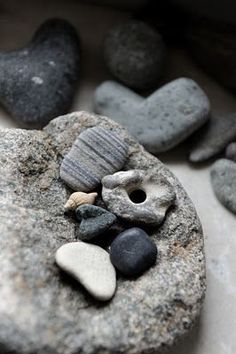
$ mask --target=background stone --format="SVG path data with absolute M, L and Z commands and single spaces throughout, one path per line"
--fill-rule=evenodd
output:
M 71 354 L 76 352 L 91 353 L 117 352 L 142 353 L 149 351 L 157 352 L 170 345 L 187 332 L 198 316 L 205 293 L 205 268 L 202 229 L 192 203 L 177 180 L 160 161 L 149 154 L 128 135 L 124 129 L 107 119 L 85 113 L 74 113 L 54 120 L 42 131 L 0 130 L 0 159 L 1 164 L 0 185 L 0 205 L 1 209 L 0 242 L 1 249 L 0 260 L 1 268 L 0 301 L 0 353 L 37 353 Z M 115 298 L 106 306 L 101 306 L 88 296 L 81 287 L 60 273 L 54 262 L 55 251 L 62 245 L 75 240 L 76 224 L 63 215 L 63 206 L 69 195 L 69 191 L 59 178 L 59 166 L 63 156 L 67 153 L 76 137 L 83 129 L 98 125 L 111 129 L 122 135 L 130 147 L 130 157 L 125 169 L 138 168 L 147 169 L 152 167 L 165 176 L 174 186 L 177 196 L 177 203 L 168 214 L 165 223 L 157 230 L 153 230 L 152 239 L 158 246 L 160 259 L 156 266 L 137 281 L 127 281 L 122 278 L 118 279 L 118 289 Z

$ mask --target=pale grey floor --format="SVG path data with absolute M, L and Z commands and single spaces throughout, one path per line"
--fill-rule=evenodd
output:
M 202 167 L 193 167 L 187 162 L 185 149 L 182 147 L 159 157 L 178 177 L 194 202 L 203 225 L 205 236 L 207 263 L 207 280 L 208 286 L 206 300 L 198 326 L 183 343 L 173 350 L 171 354 L 236 354 L 236 349 L 236 259 L 235 255 L 236 247 L 236 217 L 219 204 L 212 191 L 209 178 L 209 168 L 210 164 L 206 164 Z M 83 57 L 83 64 L 80 83 L 72 110 L 92 110 L 92 98 L 95 87 L 101 82 L 109 77 L 103 65 L 101 44 L 107 29 L 122 19 L 128 18 L 128 14 L 116 12 L 112 10 L 82 5 L 75 1 L 29 1 L 24 0 L 18 2 L 11 0 L 0 6 L 0 49 L 7 49 L 16 48 L 27 42 L 38 25 L 45 19 L 51 17 L 61 17 L 69 19 L 79 31 L 82 39 Z M 194 66 L 184 51 L 180 49 L 173 49 L 169 55 L 170 61 L 168 79 L 183 76 L 193 77 L 203 87 L 210 97 L 212 105 L 214 111 L 236 111 L 236 99 L 225 91 L 197 69 Z M 15 127 L 18 125 L 0 108 L 0 127 Z

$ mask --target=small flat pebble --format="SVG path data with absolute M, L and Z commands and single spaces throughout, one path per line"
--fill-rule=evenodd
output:
M 0 85 L 0 100 L 3 105 L 12 116 L 16 120 L 21 124 L 33 127 L 41 127 L 47 123 L 51 119 L 68 112 L 72 102 L 79 76 L 80 66 L 80 48 L 79 39 L 75 29 L 69 22 L 61 19 L 51 19 L 44 22 L 37 30 L 28 46 L 18 50 L 4 52 L 0 51 L 0 68 L 1 72 Z
M 234 213 L 236 213 L 236 163 L 232 161 L 225 159 L 220 159 L 214 163 L 211 169 L 211 181 L 215 195 L 224 206 L 228 209 Z
M 70 151 L 64 158 L 60 170 L 60 177 L 68 186 L 77 191 L 87 192 L 93 190 L 100 184 L 101 180 L 105 175 L 116 172 L 116 171 L 121 169 L 126 161 L 128 153 L 128 146 L 117 134 L 101 127 L 96 127 L 87 129 L 81 133 L 74 143 Z
M 213 114 L 210 119 L 207 125 L 202 128 L 197 134 L 195 138 L 195 142 L 192 148 L 189 158 L 191 162 L 201 162 L 206 160 L 223 151 L 227 145 L 232 141 L 236 139 L 236 113 L 227 113 L 223 114 Z
M 166 151 L 174 147 L 184 140 L 204 124 L 209 118 L 210 106 L 208 98 L 200 87 L 193 80 L 185 78 L 180 78 L 165 85 L 152 94 L 146 99 L 135 93 L 129 89 L 115 82 L 109 81 L 105 82 L 98 87 L 95 94 L 94 103 L 95 112 L 108 116 L 126 127 L 129 131 L 149 152 L 156 153 Z
M 92 296 L 101 301 L 106 301 L 112 298 L 115 292 L 116 286 L 116 273 L 115 269 L 111 263 L 108 253 L 100 247 L 95 245 L 89 244 L 82 242 L 72 242 L 64 245 L 59 248 L 56 253 L 56 262 L 59 267 L 80 282 L 84 287 Z
M 126 22 L 115 26 L 108 34 L 105 41 L 104 52 L 105 61 L 110 71 L 116 78 L 129 87 L 136 89 L 148 89 L 154 87 L 162 73 L 165 54 L 165 47 L 161 36 L 158 32 L 148 25 L 140 21 L 134 20 L 130 20 Z
M 234 143 L 229 144 L 226 150 L 226 157 L 229 159 L 234 161 L 235 163 L 236 161 L 236 142 L 232 142 Z
M 91 240 L 107 230 L 112 224 L 114 224 L 116 220 L 116 216 L 105 209 L 92 205 L 86 204 L 88 205 L 83 205 L 76 209 L 76 219 L 80 222 L 79 233 L 79 238 L 83 241 L 87 241 Z
M 153 265 L 155 264 L 157 256 L 157 248 L 155 244 L 146 233 L 146 232 L 139 228 L 134 227 L 127 230 L 118 235 L 111 245 L 110 251 L 110 255 L 111 261 L 116 268 L 124 275 L 129 277 L 136 276 L 140 275 L 147 270 Z

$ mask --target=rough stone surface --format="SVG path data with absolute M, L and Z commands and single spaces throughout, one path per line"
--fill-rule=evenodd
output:
M 223 151 L 226 146 L 232 141 L 236 139 L 236 113 L 229 113 L 227 114 L 214 114 L 211 118 L 209 122 L 198 132 L 189 157 L 190 161 L 195 162 L 201 162 L 206 160 Z
M 8 52 L 0 51 L 0 69 L 1 73 L 0 82 L 0 100 L 3 105 L 12 116 L 16 120 L 23 125 L 35 127 L 40 127 L 45 125 L 50 120 L 61 114 L 68 112 L 71 105 L 75 90 L 76 83 L 79 75 L 80 55 L 79 40 L 75 29 L 67 21 L 58 19 L 51 19 L 43 23 L 36 32 L 29 45 L 21 49 Z
M 0 130 L 0 205 L 1 209 L 0 238 L 0 261 L 1 271 L 0 294 L 0 353 L 5 354 L 9 353 L 26 354 L 72 354 L 81 352 L 86 354 L 117 353 L 143 354 L 149 352 L 157 353 L 170 346 L 187 332 L 200 313 L 205 291 L 205 266 L 202 229 L 194 207 L 183 188 L 170 171 L 157 159 L 148 153 L 121 127 L 110 120 L 85 113 L 74 113 L 51 121 L 44 131 Z M 116 131 L 128 143 L 130 154 L 124 169 L 146 169 L 153 168 L 173 185 L 177 196 L 177 203 L 159 228 L 149 233 L 159 250 L 159 263 L 136 281 L 118 279 L 116 295 L 108 305 L 100 306 L 80 287 L 65 276 L 54 263 L 54 256 L 57 249 L 66 243 L 76 241 L 76 232 L 77 224 L 64 216 L 64 204 L 70 194 L 65 185 L 59 178 L 60 163 L 82 130 L 97 125 Z
M 96 112 L 108 116 L 126 127 L 131 134 L 150 152 L 155 153 L 166 151 L 172 148 L 184 140 L 201 126 L 208 120 L 209 112 L 210 108 L 208 99 L 205 94 L 201 89 L 192 79 L 180 78 L 165 85 L 161 88 L 145 99 L 123 86 L 115 82 L 109 81 L 105 82 L 98 87 L 95 94 L 94 108 Z
M 90 240 L 96 237 L 100 234 L 106 231 L 116 220 L 116 216 L 105 209 L 101 208 L 97 206 L 85 204 L 76 209 L 76 218 L 80 223 L 78 234 L 79 238 L 84 241 Z
M 114 173 L 123 167 L 127 158 L 128 152 L 128 147 L 117 134 L 100 127 L 95 127 L 86 130 L 79 135 L 68 154 L 64 157 L 60 170 L 60 177 L 68 186 L 74 190 L 88 192 L 99 186 L 102 178 L 108 174 Z
M 102 180 L 102 197 L 108 209 L 121 218 L 122 218 L 131 222 L 155 225 L 160 224 L 163 220 L 169 207 L 174 203 L 176 195 L 172 185 L 163 177 L 156 173 L 156 170 L 150 169 L 148 172 L 144 170 L 138 170 L 120 171 L 112 175 L 105 176 Z
M 134 227 L 126 230 L 117 236 L 115 240 L 112 242 L 110 250 L 110 256 L 112 264 L 124 275 L 130 277 L 135 277 L 140 275 L 154 265 L 156 261 L 157 255 L 157 248 L 155 244 L 146 233 L 146 232 L 139 228 Z
M 211 169 L 211 181 L 215 195 L 224 206 L 228 209 L 234 213 L 236 213 L 236 163 L 232 161 L 225 159 L 220 159 L 214 163 Z
M 101 301 L 106 301 L 111 299 L 115 293 L 116 285 L 116 272 L 110 260 L 109 254 L 105 250 L 98 246 L 81 242 L 71 242 L 65 244 L 58 249 L 56 253 L 56 262 L 61 269 L 68 273 L 83 285 L 88 292 L 97 299 Z
M 236 142 L 232 142 L 234 143 L 229 144 L 226 150 L 226 156 L 227 158 L 236 162 Z
M 129 21 L 115 26 L 108 34 L 105 41 L 104 50 L 104 55 L 105 61 L 110 71 L 116 78 L 129 87 L 136 89 L 149 89 L 155 86 L 162 73 L 165 54 L 165 48 L 160 34 L 151 27 L 143 22 L 135 20 L 129 20 Z

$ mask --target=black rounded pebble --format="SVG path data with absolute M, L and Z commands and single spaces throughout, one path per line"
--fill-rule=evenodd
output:
M 26 125 L 30 127 L 42 127 L 49 121 L 54 118 L 67 112 L 71 106 L 79 74 L 80 58 L 80 48 L 79 39 L 76 31 L 72 25 L 65 20 L 59 19 L 49 19 L 39 27 L 28 46 L 21 49 L 7 52 L 0 51 L 0 69 L 1 73 L 0 82 L 0 100 L 2 104 L 12 116 L 15 119 L 22 125 Z
M 129 276 L 127 277 L 137 276 L 141 274 L 155 264 L 157 256 L 157 248 L 155 244 L 146 233 L 146 232 L 139 228 L 134 227 L 127 230 L 118 235 L 111 245 L 110 252 L 110 257 L 111 261 L 116 268 L 124 275 Z

